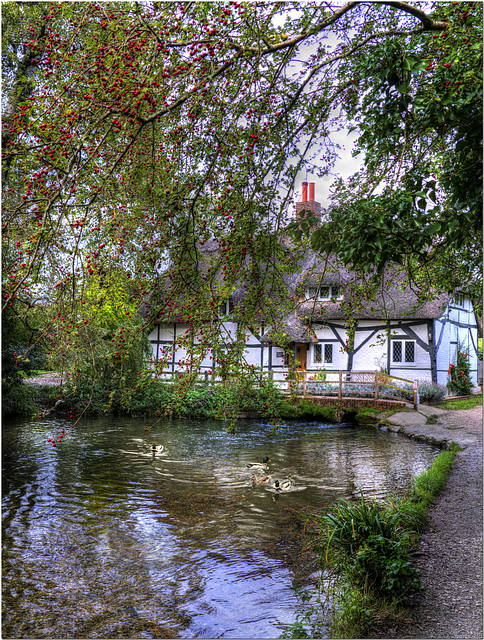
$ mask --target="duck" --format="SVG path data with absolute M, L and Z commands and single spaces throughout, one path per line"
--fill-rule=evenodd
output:
M 280 481 L 276 479 L 274 483 L 273 484 L 274 489 L 277 491 L 287 491 L 292 486 L 292 482 L 289 480 Z
M 151 451 L 156 452 L 162 452 L 164 449 L 163 445 L 160 445 L 152 444 L 150 448 Z
M 270 482 L 272 478 L 272 476 L 268 475 L 270 476 L 252 476 L 252 481 L 257 484 L 266 484 Z
M 262 463 L 250 463 L 246 464 L 246 467 L 250 469 L 257 470 L 267 470 L 268 468 L 267 462 L 271 462 L 268 456 L 265 456 L 262 461 Z

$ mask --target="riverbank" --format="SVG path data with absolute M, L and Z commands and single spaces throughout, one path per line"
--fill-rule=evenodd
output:
M 429 527 L 419 540 L 419 548 L 415 555 L 415 565 L 420 569 L 424 592 L 411 600 L 408 609 L 410 623 L 386 629 L 373 638 L 483 638 L 482 595 L 483 582 L 482 541 L 483 526 L 482 467 L 482 405 L 472 409 L 455 411 L 431 409 L 431 415 L 437 415 L 437 424 L 428 424 L 410 415 L 414 412 L 396 414 L 388 419 L 394 428 L 406 436 L 421 439 L 430 437 L 445 446 L 446 441 L 454 441 L 465 449 L 457 454 L 444 491 L 439 495 L 429 512 Z

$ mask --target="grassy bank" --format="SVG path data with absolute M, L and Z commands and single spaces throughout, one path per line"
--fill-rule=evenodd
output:
M 405 621 L 408 617 L 406 607 L 409 597 L 421 590 L 419 571 L 413 566 L 411 551 L 418 541 L 419 535 L 426 527 L 428 509 L 445 485 L 458 448 L 454 447 L 438 455 L 431 468 L 414 479 L 405 497 L 390 496 L 383 502 L 361 497 L 357 503 L 341 499 L 329 513 L 309 516 L 308 525 L 318 553 L 321 579 L 321 593 L 317 599 L 320 606 L 313 608 L 309 616 L 307 606 L 299 619 L 282 637 L 291 638 L 320 637 L 323 616 L 322 593 L 331 605 L 329 629 L 330 638 L 360 638 L 371 637 L 371 633 Z
M 483 397 L 482 394 L 460 399 L 452 400 L 447 400 L 434 406 L 442 409 L 455 410 L 467 410 L 482 405 L 482 401 Z

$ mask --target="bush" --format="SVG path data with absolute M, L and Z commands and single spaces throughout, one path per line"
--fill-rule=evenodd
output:
M 468 360 L 468 353 L 465 353 L 461 344 L 459 344 L 457 350 L 457 360 L 456 364 L 450 364 L 448 372 L 450 377 L 450 379 L 447 386 L 451 392 L 463 397 L 472 393 L 473 385 L 470 375 L 470 366 Z
M 362 494 L 360 503 L 356 505 L 346 500 L 340 500 L 334 512 L 321 517 L 322 535 L 322 542 L 326 547 L 326 557 L 331 553 L 333 562 L 344 568 L 345 575 L 350 584 L 358 588 L 369 587 L 378 593 L 391 594 L 395 600 L 420 588 L 417 570 L 413 568 L 408 552 L 409 540 L 409 524 L 404 514 L 397 508 L 388 508 L 375 500 L 366 502 Z
M 426 403 L 439 402 L 444 399 L 447 394 L 446 386 L 438 384 L 434 384 L 426 381 L 419 381 L 419 392 L 420 402 Z
M 25 415 L 30 415 L 37 410 L 38 391 L 33 387 L 18 381 L 2 380 L 2 416 Z
M 98 379 L 94 384 L 88 379 L 73 380 L 62 388 L 62 402 L 59 408 L 63 411 L 71 411 L 75 414 L 96 415 L 108 414 L 133 416 L 148 416 L 163 415 L 184 417 L 188 416 L 199 419 L 213 418 L 226 420 L 236 418 L 240 411 L 252 411 L 263 415 L 273 415 L 281 404 L 281 393 L 271 384 L 255 387 L 244 381 L 228 382 L 218 385 L 199 384 L 191 386 L 165 383 L 155 380 L 148 374 L 139 378 L 136 386 L 130 387 L 120 386 L 119 381 Z M 54 405 L 58 390 L 48 398 Z

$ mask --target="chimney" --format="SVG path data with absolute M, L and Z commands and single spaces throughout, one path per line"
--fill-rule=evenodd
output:
M 317 216 L 318 222 L 321 218 L 321 204 L 315 201 L 315 183 L 309 183 L 309 200 L 308 195 L 307 182 L 302 182 L 302 201 L 297 203 L 296 204 L 296 216 L 299 221 L 306 217 L 306 212 L 310 211 Z
M 302 185 L 302 202 L 307 202 L 308 198 L 307 197 L 307 188 L 308 184 L 307 182 L 303 182 Z

